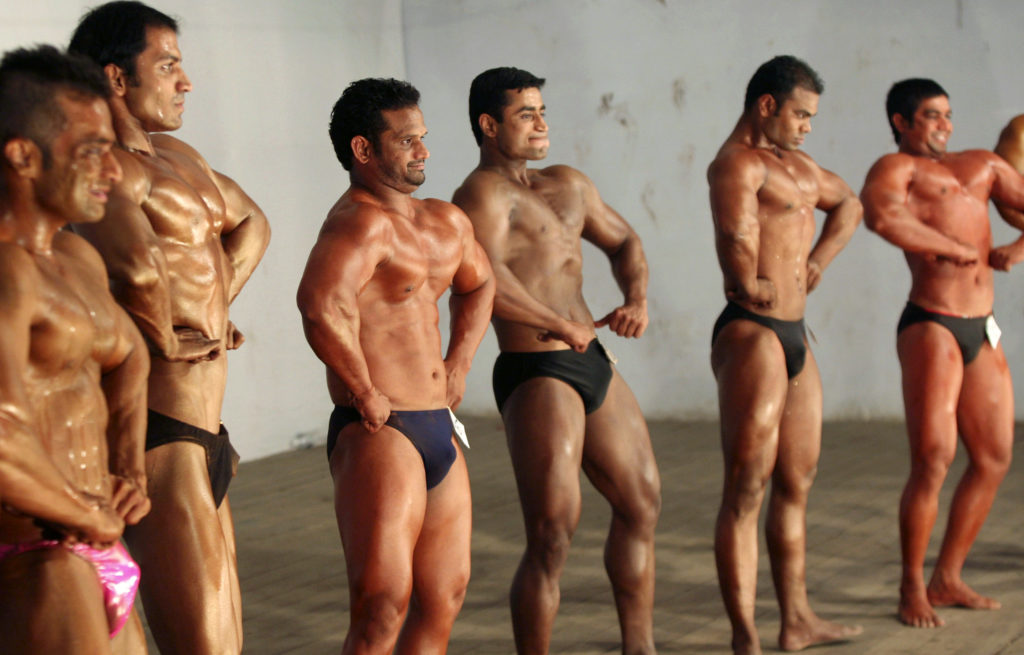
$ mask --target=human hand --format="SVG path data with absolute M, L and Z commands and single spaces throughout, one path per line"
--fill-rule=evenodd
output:
M 466 385 L 466 371 L 460 367 L 454 366 L 445 359 L 445 364 L 447 380 L 447 389 L 446 394 L 447 406 L 453 410 L 457 409 L 464 396 Z
M 559 340 L 565 342 L 574 350 L 581 353 L 586 351 L 589 344 L 593 339 L 595 335 L 594 328 L 578 322 L 570 320 L 565 320 L 563 326 L 556 330 L 551 330 L 538 334 L 538 340 L 547 342 L 548 341 Z
M 174 337 L 167 352 L 160 352 L 156 353 L 165 359 L 174 362 L 180 361 L 193 362 L 212 360 L 219 356 L 221 347 L 221 340 L 208 338 L 199 330 L 192 328 L 177 325 L 174 329 Z
M 649 323 L 646 300 L 627 304 L 617 308 L 594 323 L 595 329 L 607 326 L 620 337 L 634 338 L 641 337 Z
M 777 292 L 774 284 L 770 279 L 764 278 L 757 278 L 757 286 L 753 294 L 748 294 L 741 288 L 726 291 L 726 297 L 730 300 L 738 302 L 742 301 L 746 301 L 758 308 L 763 309 L 773 309 L 777 300 Z
M 371 386 L 370 389 L 358 395 L 353 394 L 354 405 L 363 418 L 362 424 L 368 432 L 375 433 L 385 424 L 391 413 L 391 406 L 390 399 Z
M 92 506 L 82 514 L 80 521 L 75 526 L 70 526 L 66 529 L 59 526 L 47 526 L 53 528 L 64 535 L 63 541 L 69 544 L 84 543 L 97 548 L 108 548 L 118 541 L 124 531 L 124 522 L 111 505 L 102 498 L 83 493 L 81 494 Z
M 227 350 L 232 350 L 237 349 L 244 343 L 245 339 L 243 334 L 232 321 L 229 320 L 225 337 L 226 347 Z
M 146 491 L 146 480 L 145 475 L 134 477 L 125 477 L 114 475 L 113 491 L 110 504 L 118 515 L 126 524 L 133 525 L 137 524 L 151 509 L 151 504 Z
M 1024 244 L 1016 242 L 992 249 L 989 253 L 988 262 L 993 269 L 1003 271 L 1009 271 L 1015 265 L 1024 260 Z
M 807 266 L 806 292 L 809 294 L 817 287 L 821 280 L 822 276 L 822 268 L 816 260 L 810 259 L 809 258 Z

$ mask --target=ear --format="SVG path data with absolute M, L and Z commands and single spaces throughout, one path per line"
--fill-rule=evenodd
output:
M 478 119 L 478 124 L 483 134 L 490 138 L 495 138 L 497 134 L 497 125 L 498 123 L 494 117 L 483 112 Z
M 353 154 L 355 160 L 362 164 L 368 163 L 372 150 L 372 145 L 366 137 L 358 135 L 352 138 L 350 144 Z
M 111 89 L 115 96 L 123 97 L 126 93 L 128 85 L 127 77 L 123 69 L 112 63 L 108 63 L 103 69 Z
M 39 148 L 32 140 L 25 138 L 14 138 L 4 144 L 3 152 L 6 162 L 15 172 L 19 177 L 35 178 L 42 169 L 42 154 Z
M 891 117 L 892 122 L 897 131 L 902 134 L 904 132 L 911 126 L 910 121 L 907 120 L 903 115 L 898 113 L 894 113 Z
M 760 96 L 757 101 L 758 112 L 761 117 L 765 118 L 773 116 L 777 113 L 778 109 L 777 103 L 774 97 L 770 94 L 767 93 Z

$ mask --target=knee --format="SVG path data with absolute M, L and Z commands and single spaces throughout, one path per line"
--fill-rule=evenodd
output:
M 1012 458 L 1012 450 L 1010 446 L 1005 448 L 995 448 L 981 455 L 973 457 L 970 465 L 983 475 L 1001 480 L 1005 476 L 1009 469 Z
M 561 569 L 567 557 L 573 534 L 572 528 L 563 521 L 549 519 L 541 523 L 531 530 L 528 540 L 528 557 L 547 572 L 554 572 Z
M 727 479 L 723 496 L 723 507 L 738 516 L 745 516 L 757 513 L 760 509 L 769 477 L 767 474 L 752 474 L 748 472 L 734 474 Z
M 924 479 L 941 484 L 946 476 L 955 456 L 955 444 L 953 448 L 939 447 L 920 450 L 912 455 L 912 474 L 920 479 Z
M 400 597 L 388 592 L 383 592 L 370 595 L 357 595 L 352 604 L 352 636 L 364 645 L 374 645 L 392 643 L 399 633 L 408 609 L 409 595 Z
M 630 515 L 625 519 L 639 531 L 653 533 L 656 527 L 660 514 L 662 501 L 660 480 L 657 469 L 644 473 L 632 496 L 632 500 L 628 509 Z

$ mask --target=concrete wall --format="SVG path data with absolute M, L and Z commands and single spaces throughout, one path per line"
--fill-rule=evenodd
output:
M 1017 28 L 1024 17 L 1024 3 L 988 1 L 922 0 L 897 2 L 828 0 L 787 2 L 635 0 L 479 0 L 475 2 L 427 3 L 405 0 L 403 18 L 409 80 L 420 86 L 433 155 L 422 194 L 448 197 L 478 160 L 465 109 L 469 85 L 476 73 L 496 65 L 515 65 L 548 79 L 544 92 L 553 143 L 547 162 L 575 165 L 594 179 L 605 200 L 630 220 L 643 238 L 651 267 L 649 332 L 638 342 L 603 336 L 620 358 L 620 366 L 649 417 L 716 417 L 716 393 L 708 362 L 710 329 L 724 303 L 707 198 L 706 167 L 740 115 L 745 85 L 758 65 L 776 54 L 794 54 L 811 63 L 827 83 L 805 150 L 859 191 L 871 163 L 894 147 L 884 113 L 884 96 L 893 81 L 911 76 L 933 76 L 949 91 L 955 115 L 951 149 L 992 148 L 1000 130 L 1014 114 L 1024 112 L 1024 91 L 1017 73 L 1023 50 Z M 807 319 L 823 378 L 826 417 L 902 417 L 902 406 L 893 332 L 910 284 L 901 253 L 861 226 L 810 298 Z M 996 308 L 1012 369 L 1024 375 L 1024 271 L 998 275 Z M 587 249 L 585 292 L 594 315 L 601 315 L 621 300 L 602 254 Z M 484 410 L 493 406 L 487 382 L 497 345 L 490 336 L 479 354 L 465 406 Z M 1010 240 L 1012 233 L 993 212 L 997 242 Z
M 894 80 L 911 76 L 935 76 L 951 93 L 957 129 L 951 148 L 992 147 L 1001 127 L 1024 108 L 1024 89 L 1016 72 L 1022 54 L 1018 26 L 1024 23 L 1024 4 L 998 0 L 812 1 L 668 0 L 298 0 L 166 0 L 156 5 L 182 19 L 181 44 L 193 86 L 180 136 L 200 149 L 214 167 L 234 177 L 266 211 L 275 233 L 266 258 L 233 308 L 233 317 L 250 341 L 233 354 L 224 417 L 244 458 L 253 458 L 289 448 L 297 434 L 324 432 L 329 407 L 321 366 L 304 342 L 293 293 L 324 213 L 348 183 L 325 135 L 330 106 L 348 81 L 366 76 L 404 76 L 421 89 L 432 154 L 422 195 L 448 198 L 478 159 L 465 111 L 471 77 L 492 65 L 517 65 L 549 79 L 544 94 L 554 143 L 548 161 L 578 166 L 594 179 L 606 200 L 628 218 L 643 237 L 651 265 L 651 329 L 639 342 L 605 336 L 649 417 L 706 417 L 716 415 L 714 386 L 707 362 L 711 324 L 723 304 L 707 200 L 705 168 L 739 116 L 744 86 L 757 65 L 775 54 L 794 53 L 814 65 L 828 84 L 806 150 L 858 190 L 872 161 L 894 148 L 882 110 L 884 94 Z M 902 414 L 893 331 L 910 282 L 900 252 L 861 228 L 812 297 L 807 315 L 824 381 L 826 417 L 896 417 Z M 0 49 L 40 42 L 64 44 L 88 1 L 63 0 L 29 3 L 1 0 Z M 1023 270 L 997 277 L 997 308 L 1011 365 L 1018 373 L 1024 351 Z M 585 293 L 598 316 L 620 301 L 606 263 L 596 250 L 587 248 Z M 496 344 L 488 334 L 471 376 L 464 412 L 494 412 L 489 380 Z M 1008 240 L 1012 232 L 999 223 L 996 240 Z

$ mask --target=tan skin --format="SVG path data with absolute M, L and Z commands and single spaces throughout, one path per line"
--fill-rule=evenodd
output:
M 901 621 L 913 627 L 936 627 L 944 624 L 934 608 L 951 605 L 980 609 L 996 609 L 1000 603 L 975 592 L 961 579 L 962 566 L 988 512 L 1011 460 L 1014 415 L 1011 378 L 1002 347 L 985 343 L 976 359 L 965 366 L 953 335 L 942 326 L 930 322 L 914 324 L 901 332 L 897 338 L 912 466 L 900 503 L 902 570 L 898 613 Z M 990 199 L 1018 212 L 1024 208 L 1024 179 L 1003 160 L 987 151 L 946 152 L 946 146 L 952 127 L 948 97 L 938 96 L 922 101 L 910 120 L 898 114 L 892 117 L 900 134 L 900 151 L 880 158 L 869 172 L 862 194 L 868 227 L 904 251 L 912 276 L 911 301 L 929 310 L 960 316 L 982 317 L 991 313 L 993 301 L 993 270 L 1006 270 L 1024 258 L 1024 238 L 994 249 L 987 206 Z M 953 496 L 948 525 L 935 569 L 926 587 L 923 574 L 925 553 L 936 518 L 939 492 L 956 451 L 958 432 L 968 454 L 968 466 Z
M 540 89 L 530 88 L 507 93 L 500 122 L 485 113 L 479 120 L 484 137 L 479 164 L 454 195 L 453 201 L 467 212 L 495 272 L 497 292 L 492 320 L 501 351 L 530 352 L 573 348 L 582 353 L 603 325 L 624 337 L 641 337 L 648 324 L 646 297 L 648 273 L 640 239 L 623 218 L 603 202 L 593 183 L 578 171 L 562 165 L 528 170 L 527 163 L 547 156 L 548 132 Z M 581 510 L 579 475 L 581 469 L 612 506 L 612 521 L 605 549 L 605 565 L 613 586 L 625 654 L 653 653 L 654 533 L 660 508 L 660 481 L 645 420 L 631 391 L 616 371 L 604 402 L 598 410 L 586 415 L 579 394 L 565 382 L 551 378 L 532 378 L 516 388 L 503 408 L 503 419 L 519 492 L 528 542 L 513 581 L 510 598 L 516 647 L 519 653 L 547 653 L 560 598 L 559 581 Z M 623 304 L 595 322 L 583 298 L 581 238 L 589 240 L 608 255 L 614 275 L 626 298 Z
M 754 618 L 758 550 L 757 521 L 769 479 L 772 483 L 766 527 L 773 578 L 782 616 L 779 644 L 783 650 L 799 650 L 813 645 L 847 639 L 860 633 L 861 627 L 841 625 L 820 619 L 809 606 L 805 579 L 806 507 L 820 452 L 822 386 L 814 354 L 808 349 L 804 369 L 789 380 L 782 347 L 774 331 L 751 321 L 738 319 L 726 325 L 712 344 L 711 365 L 717 380 L 725 470 L 722 501 L 716 525 L 715 553 L 722 596 L 732 625 L 732 649 L 737 655 L 762 653 Z M 818 94 L 798 86 L 780 105 L 766 93 L 741 118 L 709 167 L 708 176 L 718 255 L 723 274 L 726 297 L 752 312 L 785 320 L 802 319 L 808 293 L 817 286 L 826 267 L 849 240 L 861 218 L 861 205 L 848 186 L 799 150 L 817 111 Z M 816 208 L 826 214 L 820 238 L 814 244 Z
M 113 63 L 104 68 L 114 93 L 110 102 L 119 148 L 114 151 L 125 176 L 111 191 L 105 220 L 80 231 L 104 256 L 115 297 L 128 311 L 144 335 L 153 354 L 148 403 L 150 409 L 214 433 L 218 432 L 227 373 L 225 350 L 240 347 L 244 337 L 229 320 L 228 309 L 262 257 L 269 240 L 269 226 L 263 213 L 235 182 L 213 170 L 193 148 L 170 136 L 150 133 L 177 129 L 182 123 L 185 95 L 192 87 L 184 71 L 175 33 L 168 28 L 147 28 L 147 48 L 137 57 L 135 80 Z M 237 576 L 235 542 L 229 501 L 214 506 L 204 447 L 191 442 L 173 442 L 146 452 L 146 467 L 153 510 L 147 520 L 125 533 L 129 546 L 145 572 L 141 589 L 148 620 L 161 652 L 189 654 L 240 652 L 242 643 L 241 603 Z
M 65 118 L 65 126 L 50 142 L 51 166 L 44 167 L 41 147 L 28 138 L 14 138 L 3 144 L 2 165 L 6 191 L 0 201 L 0 504 L 0 544 L 12 544 L 49 539 L 55 531 L 66 544 L 81 542 L 102 550 L 119 540 L 125 524 L 135 524 L 149 511 L 143 453 L 148 356 L 141 335 L 109 293 L 103 263 L 93 248 L 62 226 L 96 221 L 102 218 L 109 188 L 121 178 L 121 169 L 111 152 L 114 136 L 106 101 L 57 90 L 57 100 Z M 112 643 L 98 579 L 92 564 L 63 548 L 32 551 L 0 560 L 0 649 L 5 653 L 78 653 L 145 652 L 145 639 L 135 615 Z
M 330 211 L 308 260 L 297 296 L 306 336 L 315 353 L 327 366 L 328 389 L 335 404 L 357 407 L 364 420 L 343 428 L 329 460 L 335 487 L 336 516 L 345 553 L 351 603 L 350 623 L 343 654 L 399 653 L 416 654 L 445 653 L 452 626 L 463 600 L 470 573 L 471 501 L 465 459 L 457 446 L 457 459 L 441 483 L 427 491 L 423 460 L 407 436 L 384 424 L 392 410 L 456 409 L 463 396 L 471 360 L 485 332 L 493 303 L 494 283 L 488 260 L 474 239 L 471 224 L 457 207 L 435 199 L 417 200 L 410 195 L 424 180 L 426 130 L 420 110 L 415 106 L 381 112 L 389 128 L 380 134 L 378 150 L 363 135 L 352 138 L 351 185 Z M 449 287 L 452 327 L 448 352 L 442 359 L 437 302 Z

